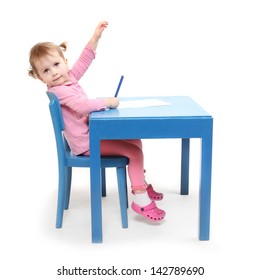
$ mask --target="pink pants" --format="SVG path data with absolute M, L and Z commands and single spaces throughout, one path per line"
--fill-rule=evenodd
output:
M 100 145 L 101 155 L 106 156 L 125 156 L 129 158 L 128 172 L 132 188 L 132 190 L 146 190 L 146 185 L 144 177 L 144 160 L 142 148 L 142 144 L 141 140 L 137 139 L 138 140 L 102 140 Z M 89 151 L 85 153 L 85 155 L 89 155 Z

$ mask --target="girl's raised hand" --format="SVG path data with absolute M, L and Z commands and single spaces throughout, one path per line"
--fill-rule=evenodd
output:
M 101 21 L 96 28 L 94 33 L 92 37 L 91 38 L 88 43 L 88 47 L 94 51 L 95 51 L 98 45 L 98 43 L 104 29 L 107 28 L 108 24 L 106 21 Z
M 106 21 L 101 21 L 98 25 L 95 30 L 94 37 L 95 35 L 96 39 L 99 39 L 101 37 L 102 33 L 104 30 L 105 29 L 107 28 L 108 24 L 108 22 Z

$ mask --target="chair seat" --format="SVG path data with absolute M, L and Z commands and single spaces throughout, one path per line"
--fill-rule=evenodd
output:
M 118 167 L 124 167 L 128 165 L 129 160 L 127 157 L 121 156 L 102 156 L 101 159 L 101 168 Z M 72 154 L 68 151 L 65 152 L 66 160 L 66 165 L 70 167 L 90 167 L 90 158 L 91 157 L 82 155 L 83 156 L 76 156 Z

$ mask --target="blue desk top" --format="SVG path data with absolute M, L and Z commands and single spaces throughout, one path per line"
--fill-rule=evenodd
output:
M 123 101 L 141 100 L 150 99 L 155 99 L 170 103 L 170 105 L 156 106 L 152 107 L 132 108 L 123 108 L 107 110 L 105 111 L 93 112 L 90 117 L 92 120 L 97 119 L 132 118 L 146 118 L 171 117 L 178 118 L 207 117 L 211 117 L 202 107 L 197 104 L 194 100 L 187 96 L 160 96 L 158 97 L 155 96 L 151 97 L 140 97 L 118 98 Z

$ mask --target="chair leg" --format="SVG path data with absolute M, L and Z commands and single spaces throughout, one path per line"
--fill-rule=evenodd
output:
M 117 172 L 118 187 L 119 195 L 120 206 L 121 216 L 122 227 L 127 229 L 128 225 L 127 206 L 127 198 L 126 187 L 127 189 L 126 182 L 126 177 L 125 168 L 123 167 L 118 167 L 117 170 Z
M 65 196 L 65 169 L 63 166 L 59 166 L 59 178 L 58 195 L 57 209 L 56 220 L 56 228 L 60 228 L 62 227 L 63 217 L 64 206 Z
M 105 171 L 106 172 L 105 168 L 101 168 L 101 177 L 102 193 L 102 197 L 106 197 L 106 175 Z
M 129 206 L 128 199 L 128 195 L 127 182 L 126 167 L 124 167 L 124 171 L 125 181 L 125 191 L 126 189 L 125 193 L 126 191 L 126 195 L 127 209 Z
M 65 167 L 65 197 L 64 208 L 66 211 L 69 207 L 70 196 L 71 190 L 71 185 L 72 171 L 72 167 Z

